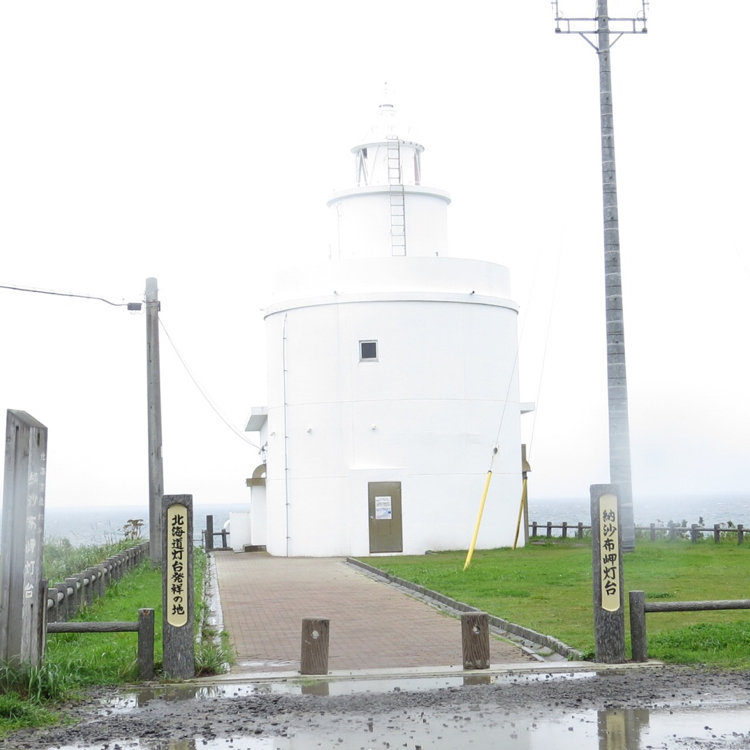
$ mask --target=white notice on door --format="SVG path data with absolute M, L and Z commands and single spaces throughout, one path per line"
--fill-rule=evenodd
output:
M 392 520 L 392 498 L 389 496 L 375 496 L 375 520 Z

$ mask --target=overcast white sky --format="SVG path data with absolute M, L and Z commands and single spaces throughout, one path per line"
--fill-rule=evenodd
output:
M 520 316 L 522 398 L 539 404 L 524 426 L 532 464 L 530 498 L 588 495 L 588 484 L 607 481 L 607 427 L 597 58 L 581 37 L 554 34 L 553 9 L 547 0 L 506 3 L 413 0 L 288 2 L 103 2 L 2 3 L 0 11 L 0 283 L 102 296 L 117 302 L 142 300 L 147 276 L 158 277 L 164 323 L 193 373 L 226 417 L 242 431 L 251 407 L 265 403 L 263 309 L 275 270 L 328 258 L 326 198 L 354 181 L 349 149 L 364 138 L 387 81 L 410 138 L 424 143 L 423 182 L 450 191 L 449 225 L 452 255 L 492 260 L 509 267 Z M 624 36 L 613 49 L 615 120 L 635 495 L 750 491 L 750 408 L 747 337 L 750 260 L 747 219 L 750 204 L 746 49 L 734 40 L 750 27 L 750 4 L 733 2 L 730 15 L 696 0 L 653 0 L 648 35 Z M 0 290 L 2 329 L 0 407 L 26 410 L 49 427 L 47 502 L 52 506 L 147 504 L 145 317 L 101 303 Z M 165 491 L 193 494 L 196 503 L 248 501 L 244 481 L 258 462 L 257 451 L 226 428 L 200 396 L 162 335 L 162 379 Z M 595 0 L 565 0 L 560 7 L 567 15 L 595 15 Z M 610 0 L 610 15 L 635 15 L 639 0 Z

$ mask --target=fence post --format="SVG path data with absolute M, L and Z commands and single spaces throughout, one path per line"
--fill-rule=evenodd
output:
M 58 617 L 57 598 L 57 590 L 55 586 L 50 586 L 48 583 L 47 588 L 46 597 L 49 603 L 50 604 L 44 603 L 47 608 L 47 622 L 56 622 Z
M 106 563 L 109 567 L 109 585 L 118 580 L 118 571 L 117 560 L 115 556 L 113 556 L 107 559 Z
M 694 523 L 691 526 L 690 537 L 691 535 L 691 542 L 695 543 L 698 541 L 699 535 L 698 530 L 697 532 L 698 526 L 698 524 Z
M 644 662 L 648 660 L 647 636 L 645 614 L 645 595 L 643 591 L 629 591 L 630 618 L 630 626 L 632 659 L 636 662 Z
M 713 528 L 714 542 L 718 544 L 719 542 L 720 544 L 720 524 L 716 523 Z
M 138 610 L 138 650 L 137 654 L 138 668 L 139 680 L 151 680 L 154 676 L 154 630 L 155 624 L 154 609 L 148 608 L 144 608 Z
M 532 537 L 536 537 L 538 534 L 538 525 L 536 521 L 535 520 L 532 524 Z
M 656 532 L 655 523 L 651 523 L 650 526 L 650 537 L 651 541 L 655 541 L 656 539 Z
M 68 605 L 67 609 L 68 615 L 67 619 L 69 620 L 75 617 L 79 610 L 79 598 L 77 582 L 77 578 L 73 577 L 69 577 L 65 579 L 66 589 L 66 597 L 68 597 Z M 71 590 L 70 594 L 67 593 Z
M 206 518 L 205 545 L 204 544 L 206 552 L 212 551 L 214 547 L 213 542 L 213 515 L 207 515 Z
M 577 533 L 578 540 L 579 539 L 583 539 L 584 531 L 583 526 L 583 522 L 578 522 Z
M 562 522 L 562 538 L 567 538 L 567 532 L 568 524 L 566 521 Z
M 99 565 L 95 568 L 97 572 L 95 591 L 97 598 L 104 596 L 105 590 L 105 581 L 106 569 L 104 565 Z
M 490 665 L 489 622 L 487 613 L 479 612 L 470 612 L 461 614 L 462 652 L 464 669 L 488 669 Z
M 744 528 L 743 524 L 738 524 L 737 527 L 738 545 L 739 545 L 743 544 L 744 536 Z
M 85 604 L 88 608 L 93 604 L 94 594 L 94 588 L 95 572 L 93 568 L 89 568 L 82 574 L 82 583 L 85 584 Z
M 321 618 L 303 618 L 302 623 L 300 672 L 304 675 L 323 675 L 328 673 L 329 639 L 329 620 Z
M 65 583 L 56 583 L 55 588 L 59 595 L 57 605 L 57 621 L 65 621 L 69 619 L 69 614 L 67 584 Z
M 548 520 L 547 525 L 547 538 L 551 538 L 552 536 L 552 522 Z

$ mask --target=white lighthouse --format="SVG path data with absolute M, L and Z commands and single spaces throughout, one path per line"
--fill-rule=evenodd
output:
M 251 534 L 252 544 L 265 544 L 270 554 L 286 556 L 336 556 L 467 548 L 471 540 L 481 496 L 494 448 L 498 448 L 477 546 L 485 548 L 512 545 L 522 486 L 516 304 L 511 301 L 508 269 L 492 263 L 448 257 L 447 239 L 448 193 L 421 184 L 423 146 L 398 137 L 391 105 L 381 105 L 377 128 L 370 141 L 354 147 L 356 186 L 333 196 L 327 204 L 336 217 L 332 259 L 324 265 L 294 269 L 279 276 L 272 303 L 266 310 L 268 405 L 254 409 L 247 430 L 259 432 L 266 460 L 252 475 Z

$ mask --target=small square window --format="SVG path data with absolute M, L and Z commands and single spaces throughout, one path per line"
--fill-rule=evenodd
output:
M 359 341 L 360 357 L 360 361 L 376 361 L 378 357 L 377 352 L 377 341 L 373 340 Z

